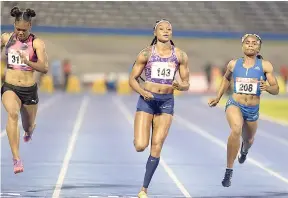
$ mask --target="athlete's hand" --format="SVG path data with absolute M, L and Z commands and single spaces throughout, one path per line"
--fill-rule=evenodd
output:
M 268 86 L 266 83 L 266 81 L 264 81 L 262 76 L 261 75 L 260 84 L 260 90 L 262 91 L 266 91 Z
M 180 84 L 177 80 L 174 80 L 172 84 L 172 87 L 177 90 L 181 91 L 182 86 Z
M 150 100 L 154 98 L 153 94 L 149 92 L 144 90 L 143 93 L 140 94 L 144 97 L 144 100 Z
M 219 103 L 220 99 L 218 98 L 212 98 L 214 99 L 210 99 L 208 100 L 208 104 L 210 107 L 214 107 Z
M 21 59 L 21 63 L 27 64 L 28 61 L 27 56 L 25 56 L 22 52 L 18 51 L 17 52 L 19 55 Z

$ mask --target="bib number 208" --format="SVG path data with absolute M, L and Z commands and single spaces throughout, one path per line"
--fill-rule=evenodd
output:
M 251 84 L 247 85 L 249 84 L 240 84 L 240 91 L 247 91 L 245 92 L 249 91 L 247 92 L 252 92 L 253 88 L 253 85 Z

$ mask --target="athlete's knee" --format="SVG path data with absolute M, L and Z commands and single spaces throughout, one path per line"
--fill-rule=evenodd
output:
M 161 150 L 164 142 L 164 139 L 159 139 L 152 141 L 152 143 L 151 148 L 152 152 L 160 153 Z
M 146 143 L 142 141 L 135 141 L 134 139 L 134 146 L 137 152 L 142 152 L 148 147 L 148 143 Z
M 148 147 L 146 145 L 136 144 L 135 143 L 135 148 L 137 152 L 142 152 Z
M 232 125 L 231 128 L 231 135 L 235 137 L 239 137 L 240 138 L 242 131 L 242 125 L 237 123 L 236 123 Z
M 8 114 L 8 119 L 14 121 L 18 121 L 19 114 L 17 113 L 19 113 L 16 109 L 12 109 L 7 112 Z
M 244 140 L 244 142 L 250 144 L 250 145 L 253 144 L 254 140 L 254 137 Z

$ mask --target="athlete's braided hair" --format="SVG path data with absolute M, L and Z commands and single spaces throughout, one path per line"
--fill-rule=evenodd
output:
M 36 16 L 36 14 L 34 10 L 29 8 L 28 8 L 24 11 L 21 10 L 17 7 L 13 7 L 10 12 L 10 15 L 13 17 L 15 17 L 15 22 L 18 21 L 23 20 L 27 22 L 31 22 L 32 18 Z
M 165 21 L 165 22 L 169 22 L 167 23 L 172 24 L 166 19 L 160 19 L 162 20 L 157 20 L 155 25 L 153 29 L 153 31 L 155 31 L 158 24 Z M 155 36 L 152 41 L 150 45 L 151 46 L 157 43 L 157 37 Z M 175 46 L 174 42 L 171 40 L 170 41 L 171 45 Z
M 260 36 L 256 34 L 245 34 L 242 38 L 242 43 L 243 43 L 245 39 L 249 36 L 255 36 L 258 40 L 260 43 L 260 47 L 261 49 L 262 41 L 262 40 Z M 263 59 L 263 56 L 259 54 L 256 56 L 258 59 Z
M 157 37 L 155 36 L 150 45 L 151 46 L 157 43 Z M 171 40 L 170 41 L 171 45 L 175 46 L 174 42 Z

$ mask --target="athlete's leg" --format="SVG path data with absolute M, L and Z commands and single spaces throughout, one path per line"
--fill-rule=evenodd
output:
M 240 145 L 240 139 L 242 131 L 243 121 L 244 123 L 242 113 L 239 107 L 234 105 L 230 105 L 226 110 L 226 117 L 230 127 L 231 131 L 228 139 L 227 148 L 227 167 L 224 178 L 222 182 L 223 187 L 228 187 L 231 185 L 231 181 L 233 170 L 233 165 L 238 153 Z
M 160 157 L 160 152 L 161 154 L 162 147 L 167 136 L 173 119 L 173 115 L 164 113 L 160 115 L 155 115 L 153 121 L 153 131 L 151 143 L 151 153 L 150 151 L 151 156 L 158 158 Z
M 12 91 L 8 90 L 3 93 L 2 98 L 3 105 L 6 110 L 8 114 L 8 118 L 6 128 L 6 130 L 10 146 L 13 158 L 14 164 L 14 173 L 24 172 L 23 171 L 23 166 L 21 160 L 20 162 L 19 149 L 19 130 L 18 123 L 19 113 L 21 106 L 21 101 L 17 95 Z
M 22 125 L 25 132 L 24 137 L 24 141 L 27 142 L 30 140 L 34 129 L 36 125 L 35 122 L 38 106 L 38 104 L 33 104 L 29 105 L 23 104 L 20 113 L 21 111 Z
M 233 165 L 240 147 L 240 138 L 242 133 L 243 119 L 241 111 L 237 106 L 232 105 L 228 107 L 226 111 L 226 117 L 230 127 L 231 131 L 231 132 L 228 139 L 227 148 L 227 168 L 232 169 L 233 167 Z
M 160 159 L 160 154 L 165 140 L 168 134 L 169 128 L 170 128 L 173 117 L 171 114 L 168 114 L 164 113 L 159 115 L 155 115 L 153 121 L 153 131 L 151 143 L 151 150 L 150 155 L 147 161 L 146 168 L 146 169 L 142 191 L 146 192 L 155 171 L 159 163 Z
M 245 162 L 248 152 L 254 141 L 254 139 L 258 126 L 258 122 L 256 121 L 245 121 L 243 126 L 242 135 L 243 142 L 242 143 L 240 155 L 241 153 L 241 155 L 238 160 L 241 164 Z
M 21 106 L 21 101 L 17 95 L 12 91 L 8 90 L 3 93 L 2 98 L 3 105 L 6 110 L 8 114 L 8 118 L 6 128 L 6 130 L 13 157 L 13 158 L 18 160 L 19 158 L 19 130 L 18 123 L 19 113 Z
M 149 144 L 150 134 L 150 130 L 153 118 L 153 114 L 148 113 L 143 111 L 137 111 L 135 116 L 134 125 L 134 145 L 137 152 L 141 152 L 145 150 L 145 148 L 147 148 Z
M 23 105 L 22 103 L 22 107 L 20 111 L 21 112 L 22 124 L 23 128 L 25 132 L 24 137 L 24 141 L 27 142 L 31 139 L 31 137 L 36 125 L 35 121 L 38 108 L 38 104 L 39 100 L 37 91 L 38 89 L 37 84 L 35 84 L 26 91 L 24 93 L 22 90 L 21 95 L 22 93 L 21 98 Z
M 134 121 L 134 145 L 137 152 L 141 152 L 145 150 L 145 148 L 147 148 L 149 144 L 150 134 L 150 129 L 152 124 L 153 116 L 154 112 L 152 108 L 153 106 L 153 101 L 147 101 L 141 96 L 140 95 L 138 101 L 137 106 L 137 110 Z

